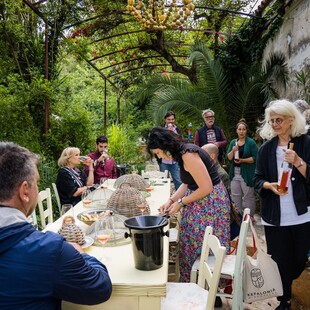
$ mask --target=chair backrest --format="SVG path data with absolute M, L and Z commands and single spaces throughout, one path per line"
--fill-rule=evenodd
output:
M 213 230 L 211 226 L 207 226 L 205 231 L 199 268 L 198 285 L 203 288 L 207 288 L 208 292 L 208 296 L 206 309 L 214 309 L 214 305 L 220 277 L 223 261 L 225 256 L 226 248 L 220 244 L 219 240 L 216 236 L 212 234 Z M 211 268 L 207 262 L 210 251 L 211 250 L 215 258 L 215 263 L 211 270 Z
M 47 224 L 49 224 L 53 222 L 53 213 L 52 204 L 51 193 L 50 188 L 46 188 L 46 189 L 39 192 L 38 197 L 38 205 L 40 214 L 41 224 L 43 229 L 45 229 Z M 47 218 L 47 223 L 46 221 Z
M 38 228 L 36 215 L 36 211 L 34 210 L 32 214 L 30 216 L 29 215 L 27 219 L 29 223 L 33 225 L 36 229 Z
M 141 172 L 141 176 L 144 178 L 168 178 L 168 170 L 163 171 L 165 172 L 157 171 L 146 171 L 142 170 Z
M 52 183 L 53 190 L 55 195 L 56 200 L 59 211 L 59 214 L 61 214 L 61 205 L 60 198 L 59 196 L 57 187 L 55 183 Z
M 236 256 L 234 269 L 233 290 L 233 309 L 242 309 L 243 299 L 243 269 L 244 259 L 246 255 L 246 243 L 250 222 L 251 218 L 250 217 L 250 209 L 245 209 L 243 214 L 243 218 L 240 229 L 238 245 Z

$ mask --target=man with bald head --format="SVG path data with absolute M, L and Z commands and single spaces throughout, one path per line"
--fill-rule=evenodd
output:
M 219 175 L 229 193 L 230 193 L 230 181 L 228 173 L 225 170 L 220 164 L 218 160 L 219 150 L 219 149 L 216 145 L 212 143 L 210 143 L 203 145 L 201 148 L 206 151 L 214 162 L 217 169 Z

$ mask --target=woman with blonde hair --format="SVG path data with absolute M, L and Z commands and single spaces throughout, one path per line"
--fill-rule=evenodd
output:
M 61 204 L 70 204 L 75 205 L 81 200 L 81 196 L 84 191 L 87 190 L 88 186 L 92 186 L 94 182 L 94 174 L 93 161 L 90 157 L 83 161 L 83 165 L 84 164 L 89 166 L 89 173 L 88 178 L 84 172 L 77 168 L 81 161 L 80 150 L 76 147 L 66 147 L 58 160 L 58 164 L 59 168 L 56 183 L 57 188 L 60 198 Z
M 293 280 L 297 279 L 303 271 L 308 260 L 307 255 L 310 245 L 310 138 L 307 134 L 305 119 L 292 102 L 283 99 L 270 102 L 265 111 L 265 117 L 258 131 L 261 137 L 267 140 L 259 149 L 254 177 L 254 185 L 256 190 L 260 195 L 262 224 L 264 225 L 267 246 L 267 250 L 277 264 L 281 275 L 283 290 L 283 296 L 277 297 L 280 302 L 276 310 L 290 310 L 291 288 Z M 278 191 L 278 181 L 283 161 L 290 164 L 292 168 L 287 184 L 287 191 Z M 290 143 L 294 144 L 292 150 L 288 147 Z

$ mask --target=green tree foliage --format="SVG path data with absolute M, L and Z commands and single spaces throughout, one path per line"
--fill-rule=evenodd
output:
M 144 154 L 140 148 L 136 141 L 138 141 L 138 137 L 137 133 L 134 128 L 127 126 L 115 125 L 110 126 L 108 131 L 109 143 L 109 152 L 114 159 L 115 159 L 116 163 L 121 164 L 126 163 L 131 165 L 135 165 L 143 163 L 145 161 Z
M 0 134 L 0 140 L 11 141 L 15 142 L 36 152 L 40 152 L 40 132 L 34 122 L 33 116 L 29 108 L 29 102 L 31 99 L 31 93 L 28 86 L 25 82 L 21 81 L 19 75 L 9 75 L 6 80 L 6 86 L 0 85 L 0 125 L 1 129 Z
M 224 130 L 228 138 L 235 132 L 235 125 L 241 118 L 245 118 L 253 134 L 257 125 L 257 119 L 262 113 L 264 109 L 263 103 L 277 97 L 277 84 L 281 81 L 283 86 L 286 83 L 287 69 L 283 55 L 272 55 L 265 65 L 264 70 L 258 69 L 250 71 L 233 87 L 229 86 L 227 74 L 220 62 L 212 57 L 209 50 L 202 44 L 198 44 L 193 49 L 190 59 L 197 66 L 199 74 L 199 79 L 197 84 L 192 84 L 187 81 L 176 78 L 160 78 L 150 80 L 141 90 L 142 95 L 150 101 L 149 111 L 156 123 L 160 121 L 163 117 L 167 110 L 172 110 L 179 114 L 183 114 L 194 123 L 193 129 L 195 130 L 201 123 L 201 111 L 207 108 L 214 109 L 216 116 L 216 121 Z

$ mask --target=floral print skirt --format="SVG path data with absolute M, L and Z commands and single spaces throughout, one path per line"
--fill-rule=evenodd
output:
M 206 226 L 213 226 L 213 232 L 219 239 L 222 245 L 229 249 L 230 235 L 230 201 L 226 190 L 221 180 L 221 182 L 213 187 L 213 191 L 205 197 L 189 204 L 182 209 L 182 216 L 180 228 L 180 282 L 189 282 L 191 269 L 194 262 L 200 255 Z M 187 189 L 185 196 L 190 195 L 192 191 Z

